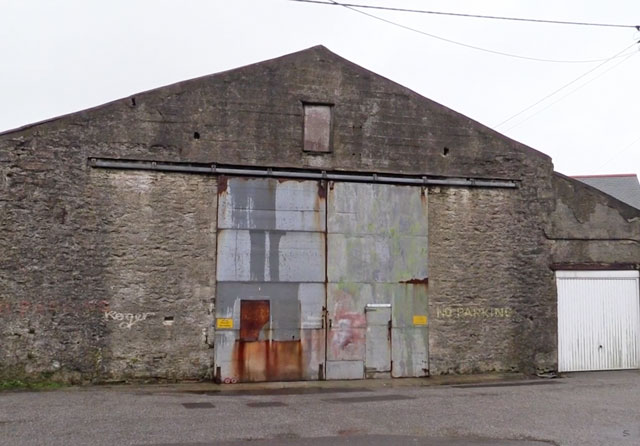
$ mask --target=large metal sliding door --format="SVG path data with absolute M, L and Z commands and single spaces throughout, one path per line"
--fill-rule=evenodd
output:
M 351 183 L 330 183 L 327 200 L 328 212 L 327 242 L 328 246 L 328 266 L 327 305 L 329 329 L 327 335 L 327 379 L 357 379 L 366 377 L 403 376 L 423 376 L 428 374 L 427 335 L 427 208 L 426 191 L 420 187 Z
M 558 271 L 556 275 L 558 292 L 558 357 L 560 371 L 578 371 L 640 368 L 640 304 L 638 283 L 639 271 Z
M 323 321 L 325 298 L 325 235 L 326 207 L 324 190 L 318 182 L 254 178 L 222 178 L 219 187 L 217 275 L 215 351 L 215 362 L 218 378 L 226 382 L 296 380 L 313 380 L 321 378 L 324 371 L 325 349 L 325 333 Z

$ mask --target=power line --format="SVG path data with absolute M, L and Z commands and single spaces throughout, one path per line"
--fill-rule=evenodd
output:
M 632 142 L 618 151 L 604 163 L 599 166 L 598 171 L 607 165 L 612 161 L 631 148 L 637 143 L 640 142 L 640 137 L 639 137 Z
M 449 43 L 467 48 L 498 55 L 520 59 L 540 62 L 559 63 L 593 63 L 612 60 L 610 58 L 602 59 L 580 60 L 565 60 L 538 58 L 503 52 L 472 45 L 446 38 L 410 27 L 357 9 L 348 5 L 337 2 L 333 0 L 328 0 L 332 3 L 318 2 L 322 4 L 330 4 L 344 7 L 350 10 L 369 17 L 406 30 Z M 313 0 L 303 0 L 310 3 Z M 301 0 L 291 0 L 294 1 L 303 1 Z
M 401 12 L 416 13 L 459 17 L 513 21 L 539 23 L 562 25 L 583 26 L 622 28 L 634 28 L 640 31 L 640 25 L 616 24 L 587 22 L 567 21 L 540 19 L 484 15 L 459 13 L 425 10 L 399 8 L 368 5 L 344 3 L 340 3 L 331 1 L 309 0 L 289 0 L 298 2 L 320 4 L 332 6 L 341 6 L 355 8 L 382 10 Z
M 624 58 L 614 65 L 608 68 L 596 76 L 554 101 L 529 116 L 521 121 L 505 129 L 506 132 L 526 122 L 535 116 L 541 113 L 562 100 L 592 82 L 596 80 L 625 62 L 638 53 L 637 51 L 632 53 L 628 54 Z
M 591 69 L 576 78 L 568 83 L 555 90 L 529 106 L 509 117 L 493 127 L 496 128 L 501 126 L 524 113 L 549 98 L 555 95 L 566 88 L 598 69 L 612 60 L 623 55 L 627 50 L 639 42 L 635 42 L 630 45 L 626 47 L 622 50 Z

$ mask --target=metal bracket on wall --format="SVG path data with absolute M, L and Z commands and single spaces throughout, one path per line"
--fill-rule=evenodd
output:
M 349 173 L 294 169 L 256 168 L 229 166 L 221 166 L 217 164 L 201 164 L 117 159 L 95 158 L 91 157 L 88 164 L 94 168 L 172 172 L 217 175 L 229 175 L 263 177 L 278 177 L 282 178 L 328 180 L 350 182 L 372 183 L 406 185 L 420 185 L 491 188 L 518 188 L 519 180 L 509 179 L 446 177 L 432 177 L 421 175 L 400 175 L 357 172 Z

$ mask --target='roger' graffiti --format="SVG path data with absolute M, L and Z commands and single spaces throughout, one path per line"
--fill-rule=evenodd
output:
M 134 325 L 142 321 L 144 321 L 150 316 L 154 315 L 154 312 L 148 312 L 133 314 L 135 313 L 122 313 L 114 311 L 105 311 L 104 316 L 106 321 L 114 321 L 119 322 L 118 327 L 123 328 L 130 329 Z

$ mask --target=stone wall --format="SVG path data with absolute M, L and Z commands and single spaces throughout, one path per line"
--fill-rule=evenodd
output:
M 556 297 L 553 273 L 548 267 L 549 251 L 540 226 L 542 221 L 540 209 L 525 198 L 531 188 L 523 186 L 522 190 L 433 188 L 429 194 L 429 255 L 430 373 L 435 374 L 487 372 L 492 371 L 517 371 L 529 373 L 556 369 L 557 354 Z
M 555 286 L 549 268 L 549 245 L 543 235 L 547 216 L 553 204 L 551 159 L 407 89 L 363 69 L 318 46 L 293 55 L 143 93 L 95 108 L 0 135 L 0 378 L 50 376 L 66 380 L 146 378 L 204 378 L 211 375 L 211 333 L 215 283 L 216 180 L 214 176 L 167 173 L 121 172 L 89 168 L 89 157 L 300 168 L 509 179 L 520 185 L 514 190 L 435 188 L 429 190 L 430 341 L 432 373 L 461 373 L 497 370 L 530 370 L 555 368 Z M 333 152 L 322 155 L 302 152 L 303 102 L 333 103 Z M 463 311 L 459 317 L 438 317 L 438 311 Z
M 107 332 L 104 347 L 99 351 L 102 376 L 121 377 L 201 378 L 209 375 L 212 361 L 210 347 L 214 346 L 210 330 L 214 305 L 215 281 L 217 195 L 215 178 L 210 177 L 140 172 L 94 170 L 89 173 L 93 192 L 90 205 L 101 221 L 102 244 L 95 247 L 106 264 L 102 279 L 109 296 L 109 309 L 104 313 Z
M 14 166 L 8 189 L 31 198 L 3 203 L 2 247 L 9 255 L 3 258 L 0 285 L 0 377 L 32 376 L 74 381 L 91 379 L 106 380 L 130 378 L 204 378 L 210 373 L 212 339 L 207 331 L 214 304 L 216 197 L 216 178 L 190 175 L 86 170 L 73 176 L 58 177 L 47 187 L 38 185 L 28 171 L 19 176 Z

